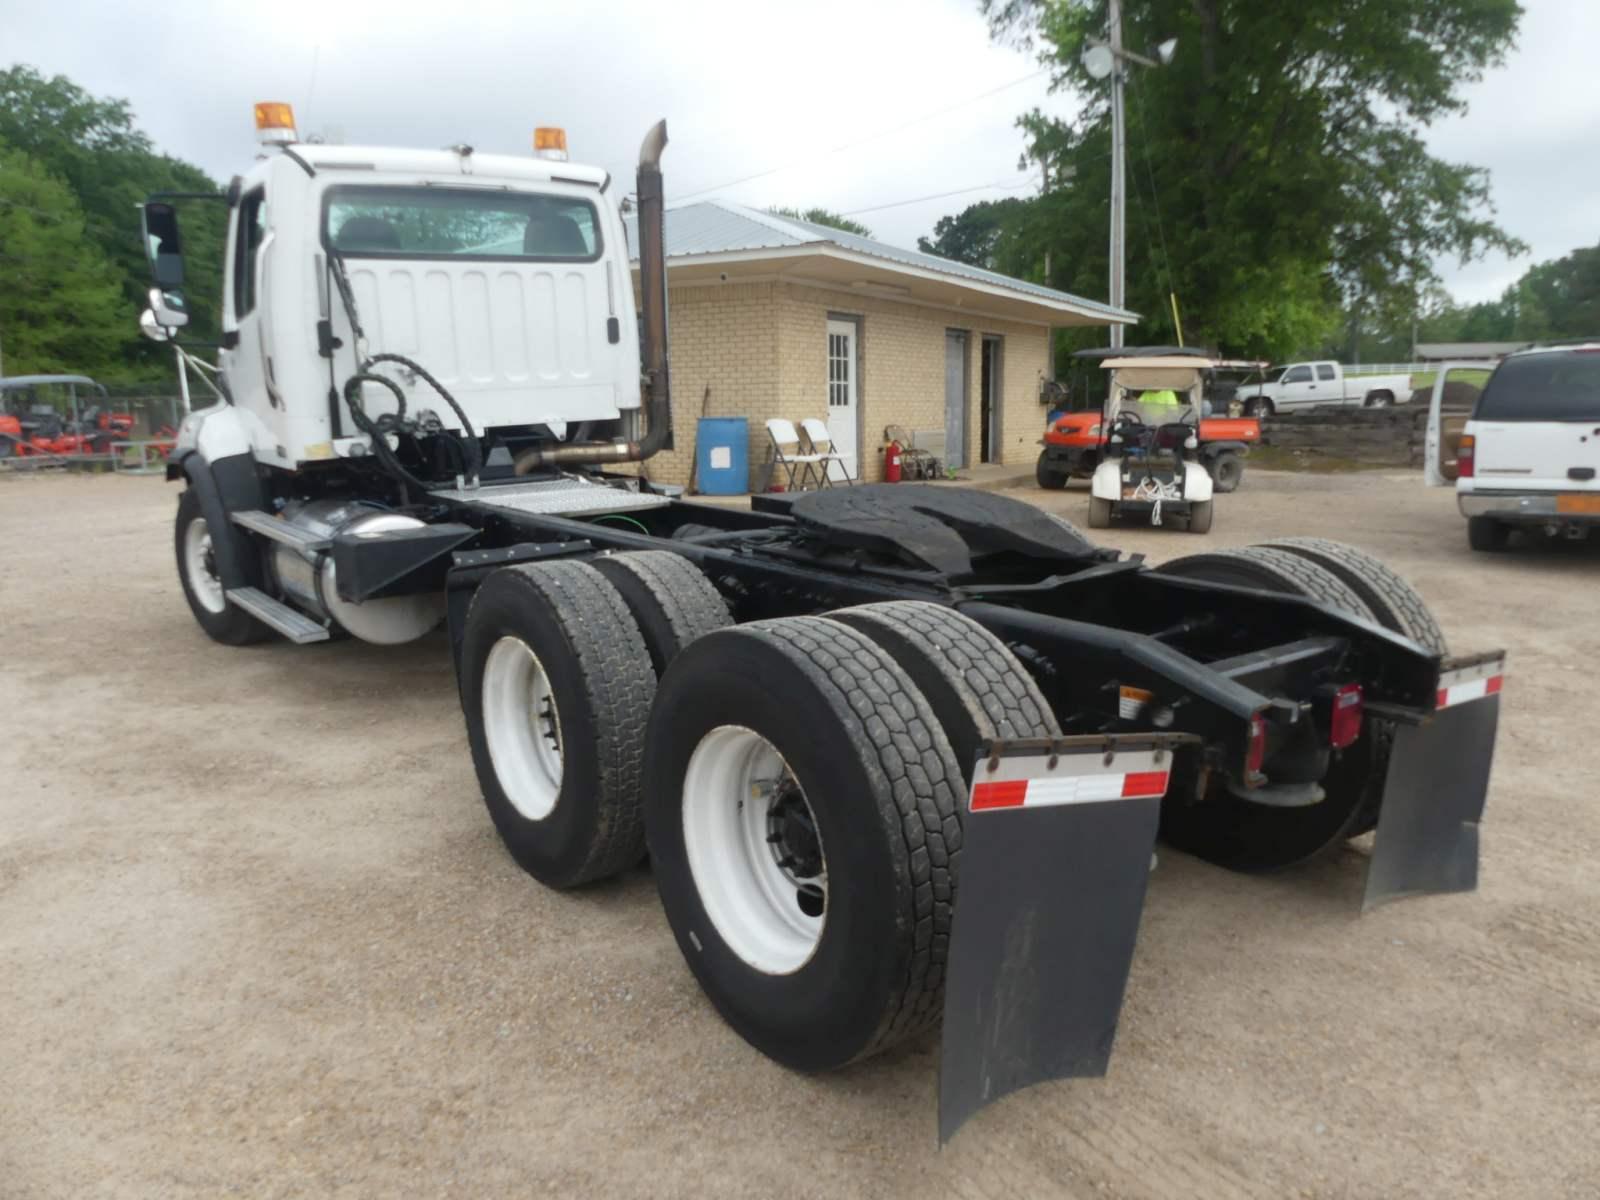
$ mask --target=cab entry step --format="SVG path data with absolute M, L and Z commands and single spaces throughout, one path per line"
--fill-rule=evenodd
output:
M 227 600 L 298 645 L 329 640 L 328 630 L 307 616 L 253 587 L 227 589 L 225 595 Z

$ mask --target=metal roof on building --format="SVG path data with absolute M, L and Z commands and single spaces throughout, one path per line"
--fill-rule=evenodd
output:
M 1526 341 L 1499 342 L 1417 343 L 1414 356 L 1420 361 L 1465 360 L 1482 359 L 1499 359 L 1530 344 Z
M 763 251 L 791 253 L 806 247 L 866 257 L 890 266 L 934 274 L 1043 301 L 1115 323 L 1138 321 L 1137 314 L 1050 288 L 930 254 L 909 250 L 812 222 L 772 214 L 723 201 L 702 201 L 668 208 L 665 213 L 666 252 L 669 262 L 709 255 L 740 255 L 759 257 Z M 636 219 L 626 218 L 630 247 L 637 247 Z

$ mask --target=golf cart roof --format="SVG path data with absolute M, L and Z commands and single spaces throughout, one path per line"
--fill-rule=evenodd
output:
M 1131 356 L 1105 359 L 1101 364 L 1106 370 L 1135 368 L 1142 369 L 1168 368 L 1192 371 L 1210 368 L 1218 365 L 1216 361 L 1204 355 L 1171 354 L 1173 355 Z
M 0 378 L 0 391 L 5 391 L 44 385 L 86 385 L 95 389 L 104 394 L 105 388 L 90 377 L 79 375 L 24 375 Z
M 1202 348 L 1161 345 L 1150 346 L 1095 347 L 1074 352 L 1073 358 L 1088 361 L 1096 361 L 1110 358 L 1125 357 L 1169 357 L 1174 356 L 1211 358 L 1210 352 Z

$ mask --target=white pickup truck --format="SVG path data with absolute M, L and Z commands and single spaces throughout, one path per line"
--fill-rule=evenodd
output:
M 1409 374 L 1348 375 L 1339 363 L 1330 360 L 1289 364 L 1274 381 L 1240 385 L 1235 398 L 1243 403 L 1245 415 L 1269 416 L 1277 412 L 1323 405 L 1382 407 L 1409 399 L 1412 388 Z

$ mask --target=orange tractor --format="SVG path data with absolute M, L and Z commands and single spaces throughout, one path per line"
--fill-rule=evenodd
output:
M 42 465 L 109 454 L 114 443 L 131 438 L 135 423 L 131 413 L 112 411 L 105 387 L 87 376 L 67 375 L 29 375 L 0 378 L 0 458 L 53 460 Z M 153 444 L 161 456 L 170 448 L 175 431 L 163 426 Z

